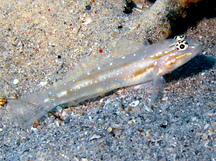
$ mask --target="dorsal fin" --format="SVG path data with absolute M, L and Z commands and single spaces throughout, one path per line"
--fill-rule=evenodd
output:
M 67 73 L 63 80 L 58 83 L 54 84 L 57 85 L 58 85 L 66 82 L 70 80 L 75 79 L 85 74 L 89 71 L 91 71 L 100 66 L 104 66 L 103 65 L 116 59 L 125 55 L 127 55 L 138 50 L 143 47 L 143 45 L 137 42 L 129 40 L 123 39 L 122 40 L 114 41 L 111 42 L 108 46 L 108 48 L 110 51 L 111 52 L 106 55 L 101 53 L 95 53 L 83 59 Z
M 127 55 L 136 51 L 142 48 L 143 46 L 144 48 L 144 45 L 135 41 L 124 39 L 120 39 L 122 40 L 112 41 L 108 46 L 109 50 L 110 50 L 113 57 L 117 58 L 122 56 Z

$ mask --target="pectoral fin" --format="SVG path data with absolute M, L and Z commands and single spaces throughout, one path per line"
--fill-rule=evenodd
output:
M 154 68 L 153 84 L 153 89 L 151 97 L 150 107 L 153 106 L 153 105 L 155 102 L 160 93 L 162 92 L 164 87 L 165 87 L 166 83 L 165 78 L 164 80 L 163 76 L 161 76 L 158 74 L 160 69 L 156 66 Z

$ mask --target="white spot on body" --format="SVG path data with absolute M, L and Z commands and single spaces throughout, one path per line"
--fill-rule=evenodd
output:
M 134 77 L 134 75 L 128 75 L 129 79 L 131 77 Z
M 58 92 L 57 96 L 60 97 L 67 95 L 67 91 L 63 91 L 59 93 Z
M 159 52 L 155 54 L 156 57 L 163 55 L 163 53 L 161 52 Z M 155 56 L 153 55 L 152 55 L 153 58 Z
M 44 103 L 49 102 L 51 100 L 48 98 L 44 100 Z

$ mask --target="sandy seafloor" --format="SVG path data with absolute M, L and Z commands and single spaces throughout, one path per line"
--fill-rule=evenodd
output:
M 216 20 L 215 15 L 211 9 L 207 15 L 205 11 L 199 11 L 203 14 L 196 23 L 181 24 L 188 27 L 182 30 L 180 26 L 174 29 L 174 33 L 182 32 L 188 36 L 197 40 L 203 47 L 199 55 L 178 70 L 165 76 L 167 83 L 162 96 L 155 105 L 153 111 L 149 111 L 148 106 L 151 90 L 134 90 L 127 88 L 117 90 L 99 99 L 87 101 L 82 105 L 65 109 L 60 109 L 55 113 L 65 121 L 60 121 L 49 114 L 33 127 L 25 129 L 20 126 L 15 126 L 11 120 L 7 111 L 7 105 L 0 108 L 1 119 L 0 124 L 0 160 L 80 160 L 84 161 L 89 160 L 158 160 L 162 161 L 171 160 L 199 160 L 212 161 L 216 160 L 216 72 L 215 68 L 216 40 Z M 95 54 L 108 54 L 107 46 L 109 42 L 124 36 L 134 41 L 143 42 L 142 30 L 135 25 L 139 21 L 140 11 L 135 11 L 131 14 L 124 14 L 123 1 L 112 0 L 108 1 L 39 1 L 19 1 L 1 0 L 1 8 L 0 48 L 1 52 L 0 59 L 0 96 L 11 97 L 16 93 L 20 96 L 47 88 L 54 83 L 63 78 L 67 71 L 86 55 Z M 148 8 L 152 4 L 148 3 L 142 9 Z

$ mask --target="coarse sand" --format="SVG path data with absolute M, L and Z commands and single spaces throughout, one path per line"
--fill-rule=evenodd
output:
M 0 52 L 0 97 L 5 97 L 9 100 L 16 95 L 20 96 L 47 88 L 62 79 L 69 70 L 85 57 L 92 54 L 109 54 L 109 43 L 115 40 L 125 38 L 141 43 L 147 40 L 152 43 L 180 34 L 184 34 L 198 41 L 202 46 L 201 53 L 183 66 L 164 77 L 167 83 L 161 98 L 159 98 L 152 112 L 146 105 L 149 101 L 151 90 L 138 89 L 134 90 L 127 88 L 116 90 L 102 97 L 87 101 L 79 106 L 64 109 L 59 106 L 54 111 L 56 116 L 48 114 L 30 128 L 24 128 L 14 125 L 7 110 L 7 104 L 0 108 L 0 133 L 1 137 L 0 160 L 14 161 L 19 160 L 73 160 L 77 161 L 98 160 L 158 160 L 162 161 L 169 160 L 201 160 L 212 161 L 216 160 L 216 68 L 215 64 L 216 54 L 216 14 L 214 2 L 209 0 L 198 2 L 194 5 L 186 6 L 187 10 L 179 9 L 180 5 L 167 6 L 168 0 L 149 1 L 141 0 L 128 1 L 122 0 L 61 0 L 57 1 L 41 0 L 1 0 L 0 13 Z M 171 10 L 175 6 L 175 9 Z

